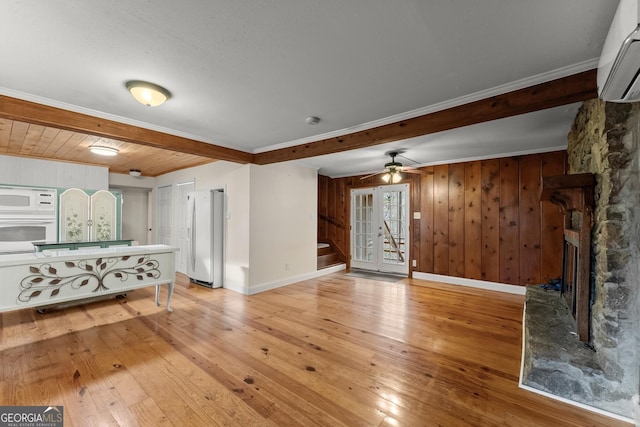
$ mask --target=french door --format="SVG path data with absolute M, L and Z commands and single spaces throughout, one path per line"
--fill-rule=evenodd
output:
M 351 267 L 376 271 L 409 274 L 409 184 L 397 184 L 361 189 L 351 189 Z

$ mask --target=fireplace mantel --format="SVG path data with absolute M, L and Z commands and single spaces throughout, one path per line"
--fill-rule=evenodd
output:
M 550 201 L 561 206 L 565 212 L 571 210 L 575 210 L 583 212 L 586 210 L 592 211 L 594 206 L 594 196 L 595 176 L 591 173 L 582 173 L 580 174 L 564 175 L 543 177 L 541 196 L 541 201 Z
M 590 337 L 589 323 L 590 309 L 591 230 L 593 222 L 595 176 L 591 173 L 543 177 L 542 181 L 540 201 L 549 201 L 560 206 L 565 218 L 564 246 L 562 280 L 565 299 L 574 317 L 576 325 L 576 331 L 581 341 L 589 341 Z M 578 211 L 582 213 L 581 223 L 578 229 L 572 224 L 571 211 Z

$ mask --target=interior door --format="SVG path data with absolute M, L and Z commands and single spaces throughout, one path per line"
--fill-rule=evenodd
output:
M 397 184 L 361 189 L 351 189 L 351 267 L 377 271 L 405 274 L 409 274 L 409 223 L 408 184 Z
M 178 200 L 176 204 L 176 225 L 177 245 L 180 249 L 176 254 L 176 270 L 183 273 L 187 274 L 188 246 L 189 238 L 187 234 L 188 227 L 187 214 L 187 193 L 194 191 L 195 185 L 193 181 L 182 183 L 177 185 L 177 198 Z
M 171 185 L 157 188 L 157 216 L 156 220 L 157 238 L 157 243 L 162 244 L 171 245 L 172 229 L 172 195 L 173 189 Z

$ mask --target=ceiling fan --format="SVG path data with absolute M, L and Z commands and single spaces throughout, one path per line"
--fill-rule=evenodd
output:
M 391 162 L 386 163 L 383 170 L 360 178 L 363 180 L 377 175 L 382 174 L 382 180 L 387 183 L 397 183 L 401 181 L 402 177 L 401 173 L 412 173 L 423 174 L 423 171 L 409 166 L 404 166 L 399 162 L 395 160 L 395 156 L 401 156 L 400 151 L 395 151 L 386 153 L 391 157 Z

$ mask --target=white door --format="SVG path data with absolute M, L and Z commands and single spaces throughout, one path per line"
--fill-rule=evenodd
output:
M 177 185 L 176 220 L 176 227 L 177 245 L 180 249 L 176 254 L 176 270 L 182 273 L 187 273 L 188 245 L 189 240 L 187 233 L 188 228 L 187 223 L 187 193 L 194 191 L 195 186 L 193 181 L 182 183 Z
M 172 227 L 172 217 L 171 213 L 172 207 L 172 186 L 166 186 L 157 188 L 157 216 L 156 220 L 157 238 L 157 243 L 162 244 L 171 245 Z
M 154 224 L 154 209 L 149 209 L 148 207 L 147 212 L 147 238 L 146 240 L 147 244 L 152 244 L 156 243 L 156 237 L 152 224 Z M 147 192 L 147 207 L 154 206 L 154 195 L 152 191 Z
M 397 184 L 363 189 L 351 189 L 351 267 L 377 271 L 409 274 L 409 223 L 408 184 Z

